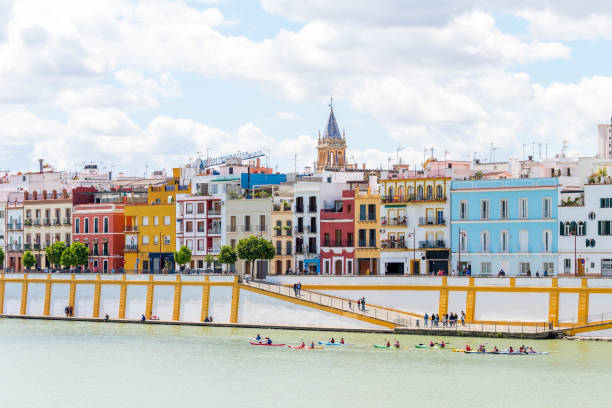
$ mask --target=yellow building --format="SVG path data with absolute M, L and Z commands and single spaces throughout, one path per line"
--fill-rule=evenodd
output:
M 171 270 L 178 266 L 174 264 L 174 252 L 176 248 L 176 195 L 190 192 L 190 186 L 180 185 L 180 169 L 174 169 L 172 180 L 165 184 L 157 187 L 149 186 L 147 204 L 126 204 L 125 209 L 125 249 L 124 253 L 126 270 L 138 273 L 158 273 L 167 271 L 167 265 Z
M 380 254 L 380 226 L 379 219 L 380 195 L 371 193 L 369 187 L 367 192 L 360 192 L 358 188 L 355 191 L 355 251 L 356 273 L 360 275 L 380 274 L 379 262 Z

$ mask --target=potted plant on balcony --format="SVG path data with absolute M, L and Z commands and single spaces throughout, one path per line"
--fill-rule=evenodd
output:
M 292 226 L 286 225 L 282 227 L 284 228 L 283 229 L 288 232 L 291 232 L 292 228 Z
M 290 211 L 291 209 L 291 204 L 289 202 L 285 201 L 283 201 L 283 210 L 286 211 Z

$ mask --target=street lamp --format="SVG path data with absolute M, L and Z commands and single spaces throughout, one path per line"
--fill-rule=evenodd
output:
M 577 255 L 577 236 L 576 232 L 570 232 L 570 236 L 574 236 L 574 276 L 578 276 L 578 272 Z
M 458 235 L 459 235 L 458 250 L 458 264 L 457 266 L 458 274 L 461 275 L 461 255 L 462 241 L 462 237 L 466 237 L 467 234 L 459 228 Z
M 414 227 L 412 233 L 408 233 L 408 237 L 412 236 L 413 240 L 413 259 L 412 270 L 412 274 L 415 274 L 416 258 L 416 233 Z

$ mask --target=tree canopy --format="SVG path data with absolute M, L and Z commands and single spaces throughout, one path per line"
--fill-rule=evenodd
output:
M 255 260 L 267 260 L 272 259 L 275 255 L 275 250 L 272 242 L 262 238 L 251 235 L 250 237 L 242 239 L 238 242 L 237 249 L 237 253 L 240 258 L 252 264 Z
M 59 241 L 44 249 L 48 260 L 51 264 L 56 266 L 60 265 L 61 261 L 62 254 L 63 254 L 66 248 L 65 242 Z
M 75 264 L 72 252 L 70 247 L 66 247 L 62 253 L 60 259 L 61 266 L 62 265 L 66 267 L 75 266 Z
M 31 269 L 36 263 L 36 259 L 33 254 L 29 251 L 26 251 L 22 259 L 23 264 L 27 269 Z
M 192 251 L 186 246 L 184 245 L 180 247 L 179 251 L 176 251 L 174 255 L 174 259 L 177 264 L 183 266 L 191 261 L 192 253 Z
M 73 242 L 70 248 L 72 254 L 73 260 L 73 266 L 85 266 L 88 264 L 89 250 L 85 245 L 79 242 Z
M 0 269 L 2 269 L 4 264 L 5 254 L 3 249 L 1 247 L 0 250 Z
M 237 261 L 238 257 L 235 249 L 228 245 L 224 245 L 220 247 L 220 251 L 219 253 L 218 260 L 220 263 L 228 265 L 227 269 L 229 269 L 229 265 L 233 265 Z

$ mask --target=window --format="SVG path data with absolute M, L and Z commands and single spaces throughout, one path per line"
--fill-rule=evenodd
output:
M 193 214 L 193 203 L 186 203 L 186 214 Z
M 484 275 L 490 275 L 491 273 L 491 262 L 481 262 L 481 274 Z
M 552 216 L 551 198 L 547 197 L 548 198 L 543 198 L 543 218 L 551 218 Z
M 588 216 L 590 220 L 595 220 L 596 216 L 594 212 L 590 212 Z
M 360 220 L 362 221 L 366 220 L 366 206 L 365 204 L 361 204 L 360 207 Z
M 326 247 L 330 246 L 330 234 L 328 233 L 324 233 L 324 241 L 323 246 L 327 246 Z
M 370 229 L 369 232 L 369 247 L 374 248 L 376 247 L 376 229 Z
M 204 214 L 205 210 L 205 204 L 202 202 L 198 202 L 197 205 L 197 213 L 200 214 Z
M 286 230 L 286 234 L 287 236 L 291 236 L 292 234 L 292 222 L 293 221 L 289 220 L 287 222 L 286 220 L 286 225 L 288 228 Z
M 153 223 L 153 225 L 157 226 L 158 224 L 159 226 L 159 218 L 158 216 L 154 216 Z
M 171 221 L 171 217 L 169 216 L 164 216 L 164 225 L 170 225 Z
M 488 231 L 483 231 L 481 234 L 481 248 L 482 252 L 488 252 L 489 250 L 489 235 Z
M 468 218 L 468 205 L 467 201 L 460 201 L 459 208 L 459 219 L 462 220 L 467 220 Z
M 149 220 L 148 216 L 143 216 L 142 219 L 142 225 L 145 226 L 149 225 Z
M 250 215 L 249 217 L 248 215 L 244 217 L 244 232 L 245 230 L 247 232 L 251 230 L 250 221 Z
M 500 248 L 501 252 L 508 252 L 509 248 L 509 235 L 507 231 L 502 231 L 500 235 Z
M 359 247 L 365 247 L 366 245 L 366 230 L 364 229 L 359 229 L 358 233 L 359 235 Z
M 601 235 L 611 235 L 611 221 L 598 221 L 598 234 Z
M 159 245 L 159 237 L 160 236 L 156 235 L 154 237 L 154 245 Z
M 292 255 L 292 243 L 291 241 L 287 241 L 286 244 L 286 255 Z
M 582 236 L 586 235 L 586 223 L 582 221 L 580 221 L 579 223 L 578 221 L 577 231 L 577 235 Z
M 508 219 L 509 215 L 508 208 L 508 200 L 504 199 L 502 200 L 500 200 L 500 219 Z
M 438 200 L 442 200 L 444 199 L 443 192 L 443 187 L 440 185 L 438 185 L 436 189 L 436 197 Z
M 104 217 L 103 220 L 103 231 L 104 233 L 108 233 L 109 231 L 109 219 L 108 217 Z
M 204 241 L 203 239 L 199 239 L 198 241 L 197 239 L 197 250 L 199 251 L 203 251 L 204 249 Z
M 276 241 L 276 255 L 282 255 L 282 241 L 278 240 L 280 241 Z
M 567 258 L 565 259 L 564 260 L 564 273 L 567 274 L 571 273 L 571 260 Z
M 187 221 L 185 224 L 185 232 L 193 232 L 193 222 L 191 221 Z
M 423 200 L 423 186 L 418 186 L 417 189 L 417 200 Z
M 529 252 L 529 234 L 527 230 L 524 229 L 519 231 L 519 252 L 525 253 Z
M 197 224 L 197 232 L 202 233 L 206 232 L 205 231 L 205 225 L 204 221 L 198 221 Z
M 543 266 L 544 275 L 549 276 L 554 275 L 554 263 L 552 262 L 545 262 L 544 261 Z
M 480 202 L 481 206 L 481 210 L 480 217 L 481 219 L 485 220 L 489 218 L 489 201 L 487 200 L 481 200 Z
M 79 234 L 80 232 L 80 218 L 75 218 L 75 234 Z
M 84 218 L 84 233 L 89 233 L 89 218 Z
M 235 239 L 231 239 L 230 241 L 230 245 L 234 250 L 236 247 L 236 241 Z
M 427 186 L 427 200 L 432 200 L 433 198 L 433 187 L 431 186 Z
M 529 262 L 519 262 L 520 270 L 520 274 L 523 275 L 531 275 L 530 264 Z
M 602 276 L 611 276 L 612 274 L 612 259 L 601 259 L 601 272 Z
M 612 199 L 610 198 L 601 198 L 600 201 L 600 207 L 603 208 L 611 208 L 612 206 Z
M 145 235 L 146 236 L 142 236 L 142 244 L 145 245 L 149 244 L 149 237 Z
M 523 198 L 519 199 L 519 218 L 522 219 L 527 219 L 528 217 L 528 201 L 526 198 Z
M 552 232 L 549 230 L 545 230 L 543 233 L 543 248 L 544 252 L 550 252 L 552 247 Z
M 170 236 L 165 235 L 164 238 L 164 240 L 163 244 L 166 245 L 170 245 L 171 241 Z
M 94 233 L 99 233 L 99 220 L 96 216 L 94 219 Z
M 373 221 L 377 220 L 376 219 L 376 205 L 374 204 L 369 204 L 368 207 L 368 220 Z
M 193 240 L 186 240 L 186 245 L 189 250 L 193 250 Z
M 468 240 L 467 242 L 468 237 L 467 232 L 461 232 L 460 235 L 460 251 L 467 252 L 468 248 Z

